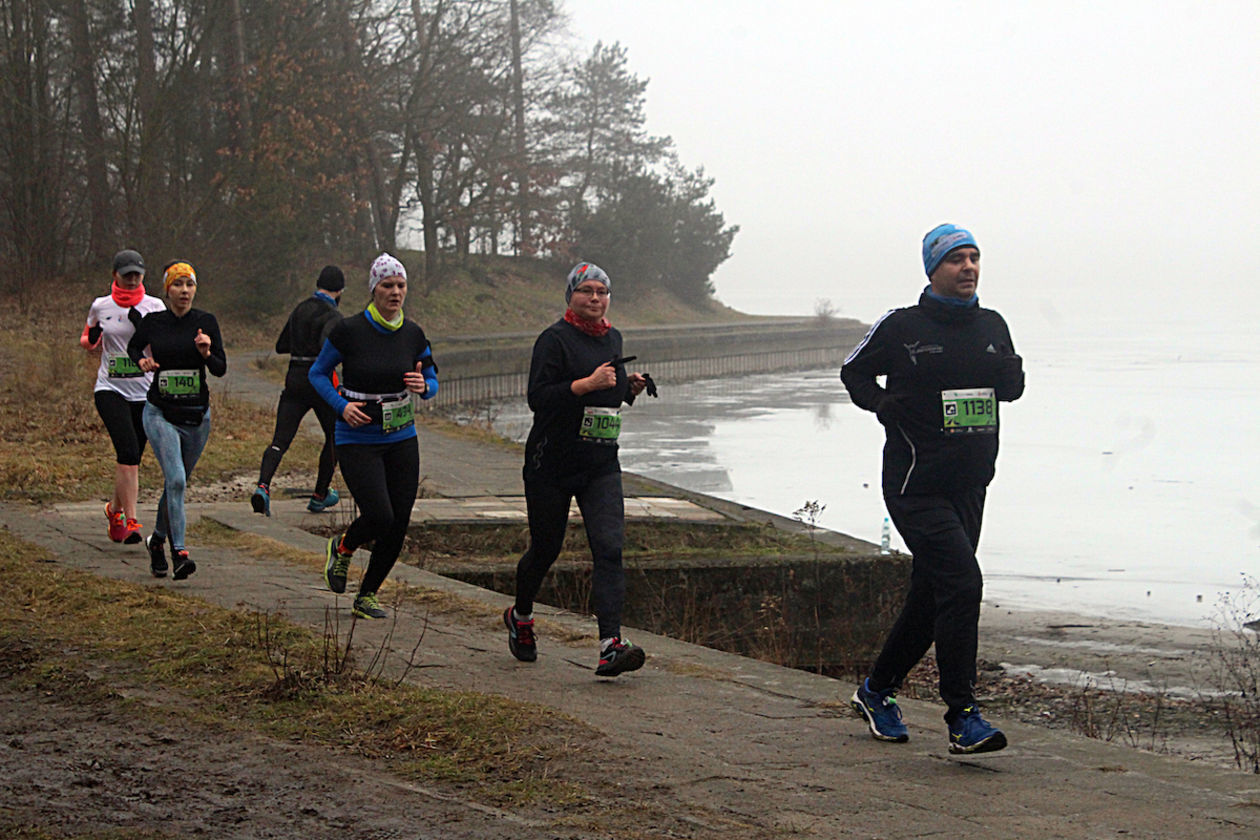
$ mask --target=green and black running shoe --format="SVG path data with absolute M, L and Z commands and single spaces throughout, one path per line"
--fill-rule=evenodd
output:
M 338 547 L 341 539 L 340 535 L 329 538 L 326 548 L 326 563 L 324 573 L 325 580 L 329 589 L 337 594 L 344 593 L 346 589 L 347 573 L 353 555 L 341 553 Z
M 354 601 L 352 612 L 355 616 L 366 619 L 383 619 L 389 616 L 381 607 L 375 593 L 359 594 Z

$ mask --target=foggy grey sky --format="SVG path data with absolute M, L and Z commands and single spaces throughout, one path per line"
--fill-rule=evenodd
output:
M 811 314 L 817 298 L 828 298 L 846 315 L 870 320 L 889 307 L 911 303 L 925 281 L 917 249 L 924 231 L 947 220 L 972 228 L 982 248 L 981 302 L 1051 328 L 1088 311 L 1133 304 L 1150 313 L 1260 312 L 1254 278 L 1260 222 L 1260 2 L 984 2 L 683 0 L 566 0 L 572 33 L 583 47 L 618 41 L 627 48 L 631 72 L 648 79 L 648 131 L 672 136 L 685 166 L 702 166 L 717 180 L 712 194 L 729 222 L 741 225 L 731 257 L 714 276 L 719 299 L 746 312 Z

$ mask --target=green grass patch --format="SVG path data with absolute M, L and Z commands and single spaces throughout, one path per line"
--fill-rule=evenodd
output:
M 566 762 L 582 760 L 584 745 L 596 736 L 587 726 L 535 704 L 472 692 L 438 690 L 399 680 L 406 665 L 381 666 L 379 651 L 363 651 L 370 665 L 358 667 L 359 652 L 348 643 L 353 624 L 322 635 L 277 617 L 222 608 L 169 590 L 104 579 L 55 565 L 47 552 L 0 531 L 0 573 L 9 584 L 9 596 L 0 603 L 0 649 L 14 686 L 95 703 L 142 703 L 122 697 L 161 691 L 165 696 L 148 707 L 155 719 L 175 704 L 186 718 L 209 727 L 244 727 L 270 737 L 317 744 L 382 763 L 387 770 L 405 778 L 459 784 L 479 800 L 498 804 L 531 802 L 544 798 L 552 805 L 584 801 L 588 792 L 562 778 Z

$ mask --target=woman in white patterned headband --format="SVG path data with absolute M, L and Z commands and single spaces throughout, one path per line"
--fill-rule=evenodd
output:
M 406 270 L 397 258 L 383 253 L 372 264 L 367 281 L 372 300 L 361 314 L 347 317 L 333 328 L 310 370 L 309 381 L 339 415 L 334 432 L 337 457 L 345 484 L 361 512 L 344 533 L 330 538 L 326 547 L 325 582 L 333 592 L 344 593 L 354 550 L 372 542 L 371 556 L 352 606 L 353 615 L 370 620 L 388 617 L 376 597 L 402 549 L 419 485 L 418 441 L 414 425 L 415 398 L 430 399 L 438 392 L 437 367 L 423 329 L 402 314 L 407 292 Z M 340 389 L 332 383 L 332 373 L 339 363 L 342 368 Z

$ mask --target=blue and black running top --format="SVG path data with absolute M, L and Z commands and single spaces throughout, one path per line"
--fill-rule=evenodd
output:
M 382 427 L 382 408 L 379 400 L 356 395 L 366 395 L 386 399 L 406 394 L 403 375 L 414 370 L 420 361 L 427 388 L 421 398 L 430 400 L 438 392 L 437 367 L 432 356 L 431 346 L 420 326 L 407 318 L 397 330 L 390 330 L 374 322 L 366 311 L 340 321 L 330 333 L 309 373 L 309 380 L 321 397 L 332 406 L 338 416 L 335 431 L 335 444 L 373 444 L 392 443 L 416 437 L 414 425 L 388 432 Z M 373 421 L 359 428 L 351 427 L 341 416 L 348 402 L 365 402 L 364 411 Z M 332 372 L 340 363 L 342 390 L 351 395 L 349 399 L 332 384 Z

